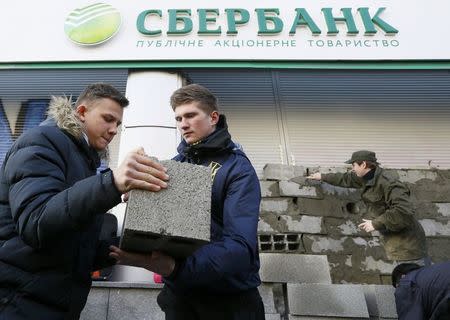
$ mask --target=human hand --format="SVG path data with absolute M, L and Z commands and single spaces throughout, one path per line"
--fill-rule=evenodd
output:
M 319 172 L 315 172 L 317 173 L 314 173 L 306 177 L 308 179 L 315 180 L 319 180 L 323 179 L 321 177 L 321 173 Z
M 164 276 L 169 276 L 173 271 L 175 267 L 175 261 L 173 258 L 158 251 L 154 251 L 149 254 L 145 254 L 133 253 L 122 250 L 114 246 L 110 246 L 110 252 L 109 256 L 115 259 L 118 264 L 127 265 L 145 268 L 146 269 L 161 275 Z
M 151 254 L 145 254 L 133 253 L 122 250 L 115 246 L 112 245 L 108 248 L 112 251 L 109 254 L 110 257 L 114 258 L 117 262 L 119 264 L 132 266 L 146 268 L 151 258 Z
M 122 193 L 126 193 L 132 189 L 140 189 L 152 191 L 158 191 L 162 188 L 166 188 L 167 186 L 168 175 L 166 173 L 167 169 L 157 162 L 147 157 L 142 147 L 141 147 L 128 153 L 127 155 L 117 169 L 113 170 L 115 184 L 118 190 Z
M 372 220 L 364 219 L 362 220 L 365 221 L 357 226 L 361 229 L 362 229 L 367 232 L 371 232 L 375 230 L 374 226 L 373 228 Z

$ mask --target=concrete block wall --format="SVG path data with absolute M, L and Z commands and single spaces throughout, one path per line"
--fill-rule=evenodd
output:
M 141 282 L 94 282 L 89 294 L 86 305 L 81 314 L 80 320 L 120 320 L 124 319 L 131 320 L 165 320 L 164 314 L 157 303 L 157 297 L 163 286 L 162 284 L 157 284 Z M 263 301 L 266 315 L 266 320 L 281 320 L 281 316 L 285 314 L 284 295 L 283 289 L 280 283 L 263 283 L 258 288 Z
M 332 284 L 327 256 L 322 255 L 289 254 L 277 253 L 261 253 L 261 275 L 262 283 L 259 289 L 264 305 L 267 320 L 328 319 L 369 319 L 396 319 L 394 296 L 394 290 L 392 286 L 382 285 L 362 285 Z M 164 315 L 157 304 L 157 296 L 162 288 L 162 284 L 155 284 L 139 282 L 94 282 L 86 306 L 81 315 L 82 320 L 96 319 L 111 320 L 120 319 L 139 320 L 143 319 L 154 320 L 164 320 Z
M 331 270 L 332 283 L 390 284 L 390 276 L 393 266 L 386 258 L 378 232 L 367 233 L 358 229 L 358 225 L 362 220 L 365 207 L 358 190 L 335 187 L 328 184 L 314 181 L 306 181 L 305 177 L 311 172 L 346 172 L 350 167 L 313 167 L 309 168 L 276 164 L 268 164 L 264 169 L 262 180 L 260 181 L 262 194 L 261 215 L 258 228 L 260 252 L 277 253 L 297 253 L 327 255 Z M 435 262 L 448 260 L 450 256 L 450 170 L 388 169 L 391 174 L 407 184 L 411 191 L 411 198 L 416 209 L 416 217 L 424 228 L 431 258 Z
M 320 319 L 397 319 L 395 307 L 394 288 L 389 285 L 334 284 L 331 283 L 330 270 L 326 255 L 315 255 L 280 253 L 260 253 L 261 266 L 260 273 L 263 283 L 260 288 L 266 310 L 266 315 L 280 316 L 281 320 Z

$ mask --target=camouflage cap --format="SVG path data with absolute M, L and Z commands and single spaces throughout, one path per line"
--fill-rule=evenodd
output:
M 344 163 L 351 164 L 358 161 L 369 161 L 374 163 L 378 163 L 377 160 L 375 152 L 370 151 L 366 150 L 358 150 L 360 151 L 353 152 L 351 158 Z

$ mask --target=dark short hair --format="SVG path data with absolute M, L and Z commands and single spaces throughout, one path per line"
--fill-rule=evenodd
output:
M 188 104 L 193 102 L 197 102 L 200 109 L 209 114 L 214 111 L 218 111 L 218 102 L 216 97 L 206 88 L 200 85 L 196 84 L 191 84 L 182 87 L 178 89 L 171 95 L 170 99 L 170 103 L 174 111 L 179 106 L 184 104 Z
M 421 268 L 421 266 L 417 264 L 413 263 L 401 263 L 395 267 L 392 273 L 392 285 L 396 288 L 398 284 L 403 275 L 405 275 L 414 270 Z
M 367 168 L 372 169 L 377 167 L 378 165 L 378 163 L 370 161 L 364 160 L 360 160 L 362 161 L 355 161 L 355 163 L 359 164 L 357 165 L 361 165 L 363 162 L 367 162 L 366 163 Z
M 129 100 L 120 92 L 116 88 L 109 84 L 103 83 L 95 83 L 88 85 L 85 89 L 80 95 L 75 103 L 75 108 L 84 102 L 92 102 L 104 98 L 108 98 L 116 102 L 123 108 L 129 105 Z

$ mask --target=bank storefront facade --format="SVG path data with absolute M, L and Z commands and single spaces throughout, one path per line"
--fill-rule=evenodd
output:
M 268 163 L 309 167 L 341 167 L 352 151 L 364 148 L 375 150 L 385 168 L 450 169 L 450 47 L 447 14 L 450 10 L 450 2 L 443 0 L 429 2 L 400 0 L 394 1 L 293 1 L 194 1 L 190 2 L 171 0 L 155 3 L 139 0 L 132 3 L 117 0 L 56 2 L 45 1 L 1 3 L 0 36 L 3 46 L 0 57 L 0 163 L 11 144 L 24 131 L 42 121 L 51 95 L 71 95 L 75 98 L 87 84 L 99 81 L 111 83 L 127 95 L 131 103 L 125 112 L 121 131 L 111 144 L 110 167 L 114 168 L 129 150 L 141 144 L 151 155 L 164 159 L 172 157 L 180 140 L 169 103 L 170 94 L 185 83 L 201 83 L 218 96 L 222 113 L 227 115 L 232 137 L 241 144 L 262 178 L 264 165 Z M 135 270 L 121 274 L 120 279 L 145 279 L 146 274 Z M 119 206 L 115 211 L 120 223 L 124 208 Z

